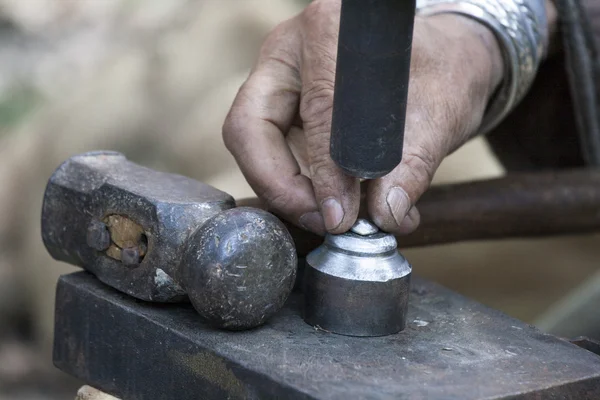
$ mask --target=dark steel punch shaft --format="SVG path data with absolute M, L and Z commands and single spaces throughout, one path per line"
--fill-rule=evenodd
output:
M 373 179 L 386 175 L 400 163 L 402 156 L 412 40 L 415 11 L 415 0 L 342 0 L 333 110 L 330 154 L 337 165 L 352 176 Z

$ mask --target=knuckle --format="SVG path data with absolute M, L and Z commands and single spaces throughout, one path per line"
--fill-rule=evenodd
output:
M 295 70 L 298 63 L 296 35 L 294 33 L 295 27 L 293 26 L 293 19 L 282 23 L 275 27 L 267 36 L 261 47 L 259 55 L 259 62 L 278 61 Z
M 283 33 L 283 28 L 281 23 L 268 33 L 262 45 L 261 46 L 259 54 L 261 58 L 264 57 L 269 56 L 272 52 L 274 48 L 278 47 L 280 40 L 281 42 L 281 37 Z
M 306 129 L 310 130 L 316 128 L 310 126 L 316 124 L 317 127 L 330 119 L 333 106 L 334 90 L 334 83 L 328 79 L 320 79 L 307 84 L 304 89 L 300 106 L 300 115 L 304 123 L 307 124 Z
M 284 188 L 281 188 L 277 186 L 270 186 L 264 188 L 258 193 L 258 197 L 265 201 L 269 208 L 273 210 L 278 212 L 285 213 L 290 204 L 292 200 Z
M 311 178 L 317 186 L 320 186 L 327 182 L 331 182 L 335 177 L 334 172 L 331 167 L 331 159 L 326 155 L 318 154 L 312 158 L 309 169 L 311 176 Z
M 225 147 L 231 152 L 233 152 L 237 146 L 239 142 L 242 126 L 240 122 L 240 117 L 238 113 L 237 109 L 234 105 L 225 119 L 222 128 L 222 137 Z
M 267 48 L 271 45 L 276 44 L 280 42 L 281 38 L 287 35 L 291 28 L 291 23 L 294 20 L 286 20 L 276 25 L 268 34 L 263 44 L 263 48 Z
M 251 75 L 241 86 L 226 116 L 222 126 L 222 137 L 225 147 L 231 152 L 237 148 L 246 134 L 248 128 L 247 123 L 249 116 L 249 111 L 252 107 L 252 98 L 250 95 L 252 88 L 250 84 L 252 77 Z
M 336 55 L 335 40 L 329 40 L 326 38 L 321 38 L 323 39 L 312 43 L 310 47 L 305 48 L 306 53 L 311 52 L 310 56 L 305 55 L 304 59 L 308 66 L 319 73 L 320 76 L 326 77 L 321 80 L 333 83 L 336 70 L 336 61 L 337 63 Z
M 339 25 L 340 9 L 341 0 L 315 0 L 307 7 L 302 15 L 302 27 L 301 29 L 303 40 L 301 60 L 304 67 L 308 68 L 315 71 L 321 76 L 329 76 L 333 77 L 335 71 Z
M 329 152 L 329 130 L 325 128 L 324 129 L 316 128 L 312 131 L 304 131 L 307 139 L 307 152 L 309 156 L 309 170 L 310 176 L 316 186 L 331 186 L 331 184 L 335 182 L 336 176 L 335 164 L 334 164 Z
M 329 15 L 333 13 L 339 13 L 341 6 L 341 0 L 313 0 L 304 10 L 302 14 L 306 22 L 311 23 L 318 23 L 322 20 L 324 16 Z
M 432 180 L 439 162 L 432 152 L 420 145 L 419 147 L 412 149 L 406 151 L 403 158 L 403 163 L 409 167 L 408 170 L 412 179 L 427 188 Z
M 235 124 L 232 120 L 232 116 L 228 116 L 225 120 L 222 129 L 222 137 L 225 147 L 231 152 L 234 144 L 235 128 Z
M 302 16 L 305 21 L 309 23 L 313 21 L 318 20 L 323 11 L 323 6 L 324 0 L 315 0 L 310 3 L 303 11 Z

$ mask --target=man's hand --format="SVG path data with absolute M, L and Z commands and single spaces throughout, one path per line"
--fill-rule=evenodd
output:
M 315 0 L 299 15 L 281 24 L 269 35 L 262 48 L 258 62 L 239 92 L 224 124 L 223 135 L 226 146 L 236 159 L 245 177 L 258 196 L 268 204 L 269 210 L 293 223 L 319 234 L 346 232 L 357 219 L 361 198 L 359 180 L 344 174 L 329 157 L 329 146 L 335 75 L 335 65 L 341 0 Z M 415 19 L 403 158 L 401 164 L 385 177 L 367 182 L 366 207 L 370 217 L 383 230 L 399 234 L 412 232 L 418 226 L 420 217 L 415 204 L 429 185 L 436 170 L 444 157 L 466 142 L 477 130 L 488 102 L 502 78 L 502 60 L 499 47 L 491 31 L 474 21 L 454 14 Z

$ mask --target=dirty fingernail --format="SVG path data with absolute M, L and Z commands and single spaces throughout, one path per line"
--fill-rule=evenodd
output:
M 413 232 L 419 226 L 420 220 L 420 214 L 417 208 L 413 206 L 409 211 L 399 226 L 398 231 L 399 234 L 408 234 Z
M 315 211 L 313 212 L 309 212 L 304 214 L 300 217 L 299 222 L 303 228 L 307 230 L 320 235 L 324 235 L 325 231 L 325 224 L 322 216 L 320 212 Z
M 338 227 L 342 222 L 344 216 L 344 212 L 340 204 L 336 199 L 332 198 L 327 198 L 322 203 L 322 212 L 326 229 L 328 230 L 332 230 Z
M 394 187 L 389 190 L 386 200 L 391 213 L 398 226 L 402 226 L 401 225 L 408 212 L 411 207 L 410 200 L 405 190 L 399 187 Z

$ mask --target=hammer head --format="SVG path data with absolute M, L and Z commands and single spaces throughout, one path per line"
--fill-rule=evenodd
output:
M 72 157 L 60 166 L 50 178 L 45 192 L 42 213 L 42 238 L 47 249 L 53 258 L 84 268 L 113 288 L 142 300 L 160 302 L 177 302 L 190 300 L 202 316 L 215 325 L 232 329 L 243 329 L 261 324 L 281 307 L 291 291 L 296 275 L 297 259 L 292 239 L 280 220 L 261 210 L 248 208 L 236 211 L 234 199 L 222 191 L 183 176 L 155 171 L 130 162 L 122 154 L 111 152 L 92 152 Z M 219 270 L 224 274 L 217 278 Z
M 296 276 L 297 256 L 290 234 L 278 219 L 268 212 L 247 207 L 240 207 L 224 211 L 207 221 L 190 237 L 182 261 L 182 280 L 185 284 L 190 299 L 196 310 L 214 325 L 229 329 L 240 330 L 260 325 L 283 306 L 294 285 Z

